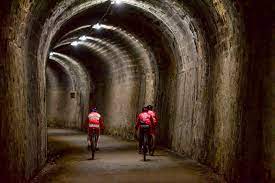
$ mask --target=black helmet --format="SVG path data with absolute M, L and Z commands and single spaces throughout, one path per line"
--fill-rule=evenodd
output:
M 97 108 L 95 106 L 93 109 L 92 107 L 92 112 L 97 112 Z
M 142 112 L 147 112 L 148 110 L 149 109 L 145 106 L 142 108 Z
M 147 108 L 148 110 L 152 110 L 153 108 L 153 106 L 152 105 L 148 105 Z

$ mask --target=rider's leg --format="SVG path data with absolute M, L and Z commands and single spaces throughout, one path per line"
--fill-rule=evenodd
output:
M 143 131 L 139 129 L 138 132 L 138 142 L 139 140 L 138 149 L 139 153 L 143 152 L 142 151 L 142 144 L 143 140 L 142 136 L 143 138 L 142 132 Z
M 87 135 L 87 149 L 88 151 L 91 145 L 89 135 Z
M 156 135 L 155 134 L 151 134 L 151 142 L 150 140 L 151 144 L 151 155 L 153 155 L 155 149 Z
M 99 150 L 98 146 L 98 142 L 100 134 L 100 130 L 97 131 L 96 142 L 96 150 Z
M 89 138 L 91 138 L 90 134 L 90 130 L 88 128 L 87 133 L 87 150 L 88 148 L 88 151 L 91 146 L 91 139 Z

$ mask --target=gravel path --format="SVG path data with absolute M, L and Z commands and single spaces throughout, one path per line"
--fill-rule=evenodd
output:
M 219 177 L 213 174 L 206 168 L 191 160 L 174 155 L 174 154 L 164 150 L 158 150 L 155 152 L 155 156 L 150 156 L 148 161 L 144 162 L 141 155 L 137 153 L 136 147 L 136 143 L 124 141 L 108 136 L 101 136 L 100 138 L 99 145 L 100 151 L 95 153 L 95 160 L 91 160 L 91 155 L 86 146 L 86 135 L 80 131 L 57 129 L 49 129 L 48 134 L 49 135 L 48 139 L 49 161 L 46 167 L 34 178 L 32 182 L 41 182 L 76 183 L 74 182 L 83 183 L 90 182 L 94 183 L 101 182 L 126 182 L 141 183 L 146 182 L 150 183 L 155 182 L 182 182 L 186 183 L 209 182 L 224 182 Z

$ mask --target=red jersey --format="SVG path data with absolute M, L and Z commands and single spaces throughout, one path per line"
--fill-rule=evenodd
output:
M 100 128 L 104 128 L 102 116 L 98 113 L 96 112 L 91 112 L 88 116 L 88 123 L 89 127 L 92 127 L 92 123 L 94 125 L 99 125 Z
M 141 121 L 145 123 L 146 123 L 146 124 L 151 126 L 153 121 L 152 122 L 152 118 L 151 115 L 146 112 L 143 112 L 139 114 L 137 120 L 136 125 L 136 129 L 138 129 L 140 125 Z
M 156 112 L 149 110 L 148 109 L 148 114 L 152 117 L 154 125 L 155 126 L 157 126 L 158 122 L 156 114 Z

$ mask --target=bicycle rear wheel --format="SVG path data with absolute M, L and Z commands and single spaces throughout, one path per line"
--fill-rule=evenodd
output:
M 143 157 L 144 161 L 146 161 L 147 147 L 148 141 L 147 136 L 148 135 L 144 134 L 143 139 Z
M 94 134 L 92 135 L 91 144 L 92 158 L 93 161 L 94 159 L 96 148 L 96 134 Z

